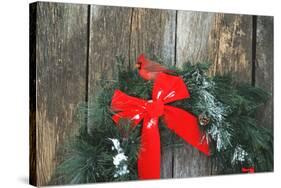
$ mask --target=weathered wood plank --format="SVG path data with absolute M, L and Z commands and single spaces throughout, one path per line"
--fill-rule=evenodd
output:
M 89 102 L 90 104 L 100 90 L 102 81 L 106 83 L 112 83 L 116 78 L 117 69 L 117 65 L 116 56 L 121 56 L 125 58 L 124 61 L 128 66 L 129 58 L 128 56 L 129 52 L 129 43 L 131 20 L 132 8 L 117 7 L 103 6 L 91 5 L 90 13 L 89 44 L 89 69 L 88 92 Z M 92 122 L 88 122 L 88 130 L 90 134 L 91 132 Z
M 195 177 L 211 175 L 212 170 L 212 166 L 211 159 L 206 156 L 202 153 L 187 143 L 183 143 L 184 146 L 179 148 L 175 148 L 174 153 L 174 166 L 173 173 L 175 178 Z
M 29 5 L 29 22 L 30 26 L 29 31 L 29 60 L 30 58 L 29 65 L 29 118 L 29 178 L 29 183 L 32 185 L 36 186 L 37 184 L 37 165 L 36 161 L 37 156 L 36 145 L 36 24 L 37 16 L 36 18 L 37 10 L 37 3 L 33 3 Z
M 250 82 L 251 78 L 252 30 L 252 16 L 242 15 L 226 14 L 214 13 L 200 12 L 178 11 L 177 32 L 177 66 L 181 66 L 185 62 L 189 61 L 193 63 L 202 62 L 210 62 L 212 65 L 210 71 L 212 75 L 229 73 L 236 77 L 240 81 Z
M 136 61 L 137 56 L 142 53 L 145 53 L 148 57 L 153 58 L 153 56 L 160 57 L 163 62 L 167 64 L 174 65 L 175 61 L 175 37 L 176 15 L 176 11 L 170 10 L 162 10 L 150 9 L 136 8 L 133 9 L 132 22 L 130 42 L 130 65 L 132 68 Z M 161 169 L 161 178 L 172 178 L 172 168 L 173 154 L 171 148 L 162 148 Z
M 166 10 L 148 9 L 139 8 L 133 9 L 132 24 L 132 28 L 130 42 L 130 64 L 134 65 L 137 57 L 139 54 L 144 53 L 152 58 L 153 54 L 154 55 L 161 58 L 166 64 L 174 65 L 175 53 L 175 37 L 176 11 L 172 10 Z
M 256 86 L 260 87 L 272 94 L 272 96 L 265 105 L 261 107 L 258 116 L 258 121 L 260 125 L 268 127 L 273 129 L 273 17 L 263 16 L 257 16 L 257 32 L 256 55 L 256 64 L 255 66 Z
M 214 13 L 191 12 L 187 11 L 178 11 L 177 20 L 177 44 L 176 48 L 177 50 L 176 65 L 180 67 L 181 66 L 188 61 L 195 63 L 209 60 L 208 48 L 209 36 L 211 32 L 213 25 L 213 21 L 215 17 Z M 210 175 L 212 170 L 211 165 L 211 160 L 206 156 L 185 142 L 183 147 L 175 148 L 174 153 L 174 163 L 173 174 L 175 178 L 202 176 Z
M 161 150 L 161 178 L 173 178 L 173 153 L 174 149 L 169 147 L 165 148 L 167 147 L 162 147 Z
M 246 82 L 251 83 L 252 77 L 252 16 L 248 15 L 221 14 L 216 14 L 213 25 L 209 40 L 209 59 L 213 64 L 211 71 L 212 75 L 231 73 L 230 74 L 235 77 L 238 82 Z
M 210 71 L 210 75 L 218 75 L 229 74 L 234 77 L 237 82 L 241 82 L 252 83 L 252 41 L 253 29 L 252 16 L 248 15 L 224 14 L 216 14 L 215 16 L 213 28 L 210 35 L 209 44 L 209 59 L 212 64 Z M 217 174 L 220 169 L 213 160 L 212 165 L 212 174 Z
M 66 138 L 73 134 L 78 126 L 74 123 L 74 111 L 78 104 L 85 99 L 86 70 L 87 50 L 87 5 L 51 3 L 47 3 L 39 2 L 37 6 L 36 60 L 36 85 L 37 91 L 36 96 L 37 100 L 36 109 L 36 136 L 37 144 L 36 148 L 37 152 L 37 185 L 47 185 L 59 161 L 61 160 L 58 154 L 58 150 Z
M 188 61 L 192 63 L 202 62 L 210 60 L 208 52 L 209 52 L 209 36 L 211 32 L 216 14 L 215 13 L 183 11 L 178 11 L 177 20 L 177 32 L 176 61 L 177 66 L 181 66 Z
M 177 50 L 176 65 L 179 66 L 188 61 L 193 63 L 202 62 L 211 62 L 210 74 L 212 75 L 229 73 L 240 81 L 251 83 L 251 69 L 252 53 L 251 49 L 252 45 L 252 16 L 225 14 L 219 14 L 199 12 L 178 11 L 177 22 Z M 183 148 L 176 148 L 174 154 L 174 177 L 183 177 L 204 176 L 218 173 L 217 172 L 216 164 L 212 164 L 211 159 L 205 156 L 189 145 L 185 144 Z

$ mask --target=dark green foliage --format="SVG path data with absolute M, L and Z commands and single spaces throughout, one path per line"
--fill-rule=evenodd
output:
M 129 123 L 124 121 L 119 127 L 115 125 L 111 118 L 112 113 L 109 107 L 110 101 L 113 91 L 114 90 L 105 83 L 104 88 L 98 96 L 89 103 L 89 105 L 83 104 L 80 106 L 78 116 L 80 125 L 81 125 L 78 135 L 73 138 L 69 142 L 64 148 L 67 152 L 64 156 L 64 161 L 59 166 L 52 182 L 58 182 L 66 184 L 74 184 L 96 182 L 121 181 L 133 179 L 137 179 L 136 167 L 136 163 L 139 144 L 140 128 L 139 126 L 132 128 Z M 109 138 L 115 138 L 119 140 L 122 148 L 126 156 L 129 156 L 127 162 L 130 173 L 123 176 L 115 177 L 114 176 L 116 169 L 113 163 L 113 158 L 117 153 L 112 150 L 113 145 Z
M 269 96 L 270 95 L 260 88 L 254 87 L 248 84 L 243 84 L 237 85 L 228 77 L 215 77 L 214 80 L 216 84 L 215 90 L 214 90 L 218 100 L 222 101 L 225 105 L 229 106 L 229 112 L 227 118 L 231 125 L 232 131 L 232 137 L 231 141 L 232 147 L 228 147 L 227 151 L 218 152 L 213 156 L 217 158 L 217 161 L 221 161 L 221 168 L 223 174 L 227 172 L 232 173 L 240 172 L 242 167 L 254 167 L 256 172 L 273 171 L 273 138 L 272 131 L 263 127 L 263 125 L 259 125 L 256 119 L 256 114 L 258 107 L 265 103 Z M 238 162 L 231 166 L 231 162 L 236 146 L 240 146 L 249 154 L 246 157 L 244 162 Z
M 221 173 L 240 173 L 242 167 L 254 167 L 256 171 L 273 171 L 273 139 L 272 132 L 256 122 L 256 112 L 258 107 L 266 101 L 269 95 L 261 89 L 245 84 L 237 84 L 228 76 L 207 77 L 206 73 L 209 67 L 208 64 L 201 63 L 194 65 L 187 63 L 180 69 L 173 67 L 169 67 L 183 78 L 188 87 L 191 97 L 187 99 L 175 102 L 171 105 L 187 110 L 197 116 L 203 114 L 210 118 L 209 124 L 199 126 L 205 134 L 204 135 L 211 141 L 212 157 L 216 162 Z M 119 89 L 129 95 L 145 99 L 150 99 L 153 85 L 152 81 L 144 81 L 138 74 L 136 70 L 128 70 L 124 65 L 124 59 L 117 57 L 118 69 L 116 80 L 102 80 L 100 84 L 102 88 L 96 98 L 88 102 L 88 105 L 81 105 L 79 112 L 79 118 L 80 130 L 77 136 L 71 140 L 65 148 L 67 152 L 66 153 L 63 161 L 57 170 L 54 181 L 58 181 L 68 184 L 111 181 L 130 180 L 137 179 L 137 173 L 136 164 L 139 145 L 141 124 L 134 128 L 130 127 L 130 121 L 126 120 L 121 121 L 117 127 L 111 119 L 112 113 L 110 109 L 110 103 L 112 95 L 115 89 Z M 108 138 L 115 138 L 119 140 L 124 153 L 129 158 L 126 162 L 130 173 L 118 177 L 114 177 L 116 169 L 113 163 L 113 158 L 116 154 L 116 151 L 112 150 L 112 143 Z M 160 117 L 159 125 L 162 147 L 175 147 L 183 143 L 179 138 L 166 128 L 165 124 Z

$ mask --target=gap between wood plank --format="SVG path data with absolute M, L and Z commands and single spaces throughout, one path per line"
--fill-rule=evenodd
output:
M 174 55 L 174 66 L 176 66 L 177 56 L 177 22 L 178 16 L 178 12 L 176 9 L 175 22 L 175 40 Z
M 85 102 L 87 105 L 88 107 L 89 101 L 89 83 L 89 61 L 90 55 L 89 57 L 90 51 L 90 36 L 91 18 L 91 5 L 88 5 L 87 8 L 87 36 L 86 59 L 86 76 L 85 93 Z M 88 122 L 88 111 L 87 109 L 85 116 L 85 125 L 86 125 L 84 129 L 89 133 Z
M 89 83 L 89 57 L 90 59 L 89 55 L 90 51 L 89 53 L 90 47 L 90 27 L 91 21 L 90 23 L 91 19 L 91 5 L 88 5 L 87 8 L 87 44 L 86 51 L 87 49 L 86 56 L 87 56 L 86 59 L 86 89 L 85 100 L 86 104 L 88 101 L 88 97 Z
M 256 67 L 256 47 L 257 31 L 257 16 L 253 16 L 252 21 L 252 76 L 251 85 L 254 86 L 255 86 L 256 78 L 255 79 L 256 75 L 255 71 Z
M 131 53 L 131 39 L 132 29 L 132 25 L 134 13 L 134 8 L 132 8 L 130 22 L 130 29 L 129 38 L 129 42 L 128 57 L 128 68 L 130 69 L 132 67 L 131 64 L 130 51 Z
M 176 66 L 177 58 L 177 22 L 178 16 L 178 12 L 176 9 L 175 20 L 175 40 L 174 55 L 174 66 Z M 171 160 L 172 166 L 172 170 L 171 175 L 173 179 L 174 177 L 174 153 L 175 151 L 173 147 L 172 150 L 172 160 L 171 158 L 172 162 Z M 172 145 L 174 142 L 174 140 L 175 138 L 173 134 L 172 141 Z

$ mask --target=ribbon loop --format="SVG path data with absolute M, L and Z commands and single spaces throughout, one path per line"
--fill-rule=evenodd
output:
M 184 82 L 181 77 L 168 75 L 163 73 L 160 73 L 157 77 L 155 81 L 152 93 L 152 99 L 155 100 L 160 100 L 160 99 L 166 104 L 175 101 L 180 100 L 186 98 L 188 98 L 190 95 Z

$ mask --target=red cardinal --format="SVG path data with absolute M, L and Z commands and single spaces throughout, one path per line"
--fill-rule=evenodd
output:
M 160 64 L 148 59 L 143 55 L 145 54 L 141 54 L 137 59 L 136 67 L 138 68 L 140 76 L 144 79 L 147 80 L 154 80 L 160 72 L 163 72 L 169 74 L 173 74 L 174 72 L 170 70 L 168 70 L 165 66 L 161 65 Z

